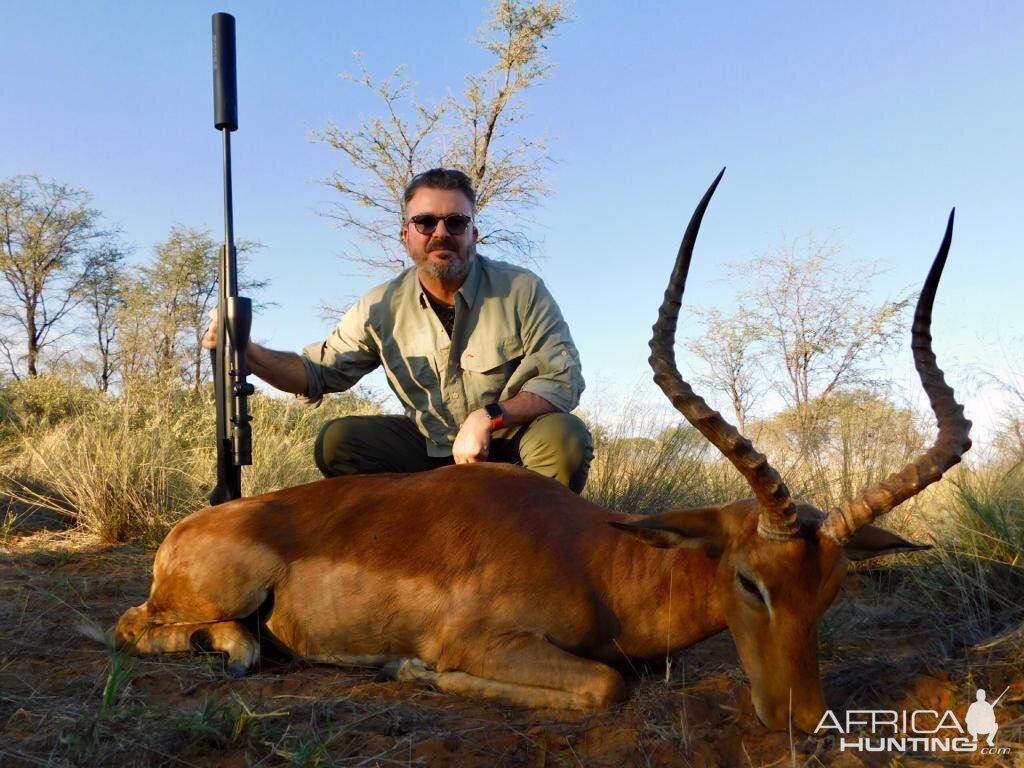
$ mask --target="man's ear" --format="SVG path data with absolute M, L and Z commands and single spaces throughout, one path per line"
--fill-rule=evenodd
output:
M 872 525 L 866 525 L 853 533 L 843 544 L 844 553 L 849 560 L 856 561 L 904 552 L 909 552 L 930 549 L 931 545 L 911 542 L 895 534 Z
M 673 548 L 678 547 L 703 548 L 715 551 L 722 550 L 723 538 L 718 509 L 711 507 L 690 509 L 676 510 L 630 523 L 608 521 L 611 526 L 639 539 L 652 546 L 660 548 Z

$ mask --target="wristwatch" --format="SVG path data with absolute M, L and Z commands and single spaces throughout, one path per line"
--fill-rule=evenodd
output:
M 490 419 L 490 427 L 492 432 L 505 427 L 505 415 L 503 410 L 498 403 L 491 403 L 484 406 L 484 409 Z

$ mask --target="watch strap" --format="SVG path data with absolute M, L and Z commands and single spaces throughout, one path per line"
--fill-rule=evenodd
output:
M 505 415 L 503 410 L 498 403 L 491 403 L 484 406 L 484 409 L 490 419 L 490 424 L 491 432 L 503 428 L 505 425 Z

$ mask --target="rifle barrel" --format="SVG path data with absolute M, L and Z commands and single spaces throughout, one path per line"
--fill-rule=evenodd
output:
M 233 201 L 230 133 L 238 129 L 235 29 L 235 18 L 226 12 L 212 15 L 214 98 L 214 127 L 222 133 L 223 151 L 223 179 L 225 234 L 221 250 L 218 280 L 218 346 L 211 356 L 213 362 L 217 423 L 217 483 L 210 496 L 210 503 L 214 505 L 241 497 L 241 465 L 251 463 L 251 436 L 246 398 L 252 386 L 245 383 L 245 352 L 251 315 L 248 300 L 239 298 L 233 223 Z M 237 311 L 240 302 L 243 311 Z

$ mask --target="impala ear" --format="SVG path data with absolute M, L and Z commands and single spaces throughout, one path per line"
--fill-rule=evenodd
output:
M 856 561 L 904 552 L 909 552 L 930 549 L 932 545 L 914 543 L 890 532 L 869 524 L 857 529 L 843 544 L 843 550 L 848 559 Z
M 611 526 L 639 539 L 652 546 L 660 548 L 688 547 L 693 548 L 721 549 L 722 537 L 721 525 L 716 508 L 697 508 L 674 511 L 653 516 L 631 523 L 608 521 Z

